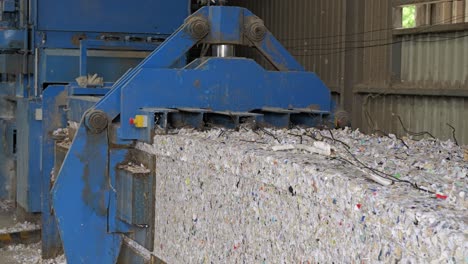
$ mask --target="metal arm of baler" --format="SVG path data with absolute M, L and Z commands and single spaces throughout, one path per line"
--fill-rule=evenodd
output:
M 111 182 L 115 182 L 115 178 L 111 179 L 110 171 L 108 125 L 120 114 L 121 96 L 121 88 L 144 67 L 169 67 L 188 51 L 197 41 L 186 33 L 187 25 L 185 24 L 137 67 L 125 75 L 115 83 L 113 89 L 92 109 L 84 116 L 73 142 L 60 170 L 52 191 L 53 199 L 53 206 L 68 263 L 116 263 L 122 242 L 120 233 L 128 230 L 125 223 L 114 221 L 116 212 L 110 212 L 109 208 L 115 199 L 115 193 L 111 192 Z
M 127 123 L 128 119 L 148 107 L 172 108 L 193 107 L 221 111 L 235 111 L 246 112 L 265 107 L 273 107 L 305 109 L 311 105 L 318 105 L 322 111 L 330 111 L 331 105 L 330 92 L 314 74 L 305 72 L 303 67 L 287 52 L 265 27 L 263 22 L 246 9 L 235 7 L 212 6 L 203 8 L 189 17 L 181 27 L 137 67 L 126 74 L 114 84 L 113 89 L 91 109 L 85 114 L 61 168 L 52 191 L 53 197 L 53 205 L 68 263 L 115 263 L 119 255 L 123 234 L 129 231 L 130 225 L 116 218 L 115 170 L 119 163 L 123 162 L 134 140 L 149 140 L 150 132 Z M 181 69 L 175 69 L 175 64 L 197 43 L 255 46 L 280 72 L 268 72 L 251 60 L 243 58 L 214 58 L 200 59 Z

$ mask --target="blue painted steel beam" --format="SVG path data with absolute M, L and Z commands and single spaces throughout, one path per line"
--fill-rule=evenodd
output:
M 85 126 L 81 125 L 76 134 L 68 154 L 65 159 L 53 188 L 53 205 L 68 263 L 72 264 L 79 263 L 116 263 L 122 241 L 119 233 L 108 233 L 108 213 L 110 193 L 108 160 L 109 150 L 107 133 L 89 134 Z
M 317 107 L 324 111 L 331 111 L 331 95 L 329 90 L 315 74 L 306 72 L 287 72 L 267 71 L 252 60 L 241 58 L 209 58 L 199 68 L 191 70 L 169 69 L 142 69 L 122 88 L 121 97 L 122 104 L 120 112 L 121 124 L 119 134 L 120 138 L 142 140 L 146 139 L 144 130 L 136 128 L 127 121 L 138 114 L 141 108 L 155 107 L 170 108 L 192 107 L 205 108 L 217 111 L 247 112 L 266 107 L 287 108 L 302 108 Z
M 108 219 L 107 210 L 110 205 L 108 201 L 111 196 L 109 182 L 109 169 L 107 165 L 108 141 L 107 134 L 89 135 L 82 122 L 60 171 L 59 175 L 53 189 L 54 207 L 68 263 L 116 263 L 122 241 L 119 233 L 108 233 Z M 179 60 L 196 42 L 186 32 L 182 26 L 171 38 L 177 44 L 173 45 L 163 44 L 134 70 L 130 71 L 115 84 L 113 90 L 106 95 L 104 99 L 93 108 L 104 111 L 112 121 L 120 112 L 120 87 L 140 69 L 149 65 L 164 67 L 169 67 Z M 77 243 L 77 241 L 89 241 L 89 243 Z M 99 157 L 91 161 L 87 160 L 92 157 Z
M 82 123 L 71 146 L 69 153 L 65 159 L 53 189 L 54 207 L 68 263 L 116 263 L 122 241 L 120 235 L 115 233 L 108 233 L 108 218 L 107 211 L 110 205 L 108 201 L 111 196 L 115 199 L 110 191 L 109 180 L 108 155 L 108 141 L 107 134 L 89 135 L 87 130 Z M 182 27 L 170 38 L 177 45 L 162 45 L 133 71 L 129 72 L 114 85 L 114 89 L 105 97 L 104 104 L 98 104 L 95 109 L 104 110 L 112 121 L 120 112 L 120 87 L 137 72 L 146 65 L 165 67 L 170 67 L 196 43 Z M 89 241 L 89 243 L 81 243 L 76 241 Z M 92 156 L 98 158 L 88 161 Z M 69 208 L 74 208 L 72 212 Z
M 210 43 L 233 44 L 242 44 L 243 37 L 242 26 L 242 21 L 246 13 L 250 13 L 251 12 L 243 8 L 231 7 L 232 8 L 214 6 L 210 8 L 206 18 L 209 18 L 211 28 L 210 32 L 204 40 L 204 42 Z M 205 12 L 201 12 L 196 15 L 201 15 L 205 16 Z M 229 12 L 226 12 L 227 9 Z
M 97 96 L 103 96 L 107 94 L 110 90 L 110 88 L 84 88 L 80 87 L 70 86 L 68 90 L 68 94 L 71 96 L 75 95 L 76 96 L 82 95 Z
M 271 33 L 272 32 L 267 32 L 264 40 L 260 42 L 253 42 L 253 43 L 264 57 L 279 71 L 305 71 L 304 67 L 299 63 L 297 61 L 280 43 Z
M 87 1 L 65 0 L 32 0 L 33 4 L 37 11 L 37 29 L 41 31 L 104 32 L 116 33 L 123 32 L 141 33 L 164 34 L 170 34 L 177 29 L 189 13 L 189 0 L 162 0 L 140 1 L 114 0 L 99 0 Z
M 42 227 L 41 231 L 42 243 L 42 258 L 55 258 L 61 251 L 61 243 L 57 226 L 56 220 L 53 214 L 51 199 L 51 190 L 52 184 L 51 179 L 54 168 L 55 144 L 53 133 L 56 129 L 66 127 L 67 123 L 65 110 L 66 104 L 66 91 L 64 86 L 50 86 L 43 94 L 42 108 L 44 117 L 42 131 L 42 171 L 41 175 L 42 195 L 42 200 L 41 207 L 42 211 L 41 218 Z
M 32 100 L 25 98 L 17 100 L 17 111 L 16 115 L 17 125 L 17 141 L 18 145 L 17 154 L 17 203 L 27 212 L 34 213 L 41 212 L 41 181 L 40 172 L 41 164 L 39 155 L 41 146 L 37 143 L 41 141 L 42 121 L 36 115 L 41 108 L 41 103 L 40 99 Z

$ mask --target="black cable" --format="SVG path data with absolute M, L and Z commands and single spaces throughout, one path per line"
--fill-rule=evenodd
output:
M 285 41 L 304 40 L 324 39 L 330 38 L 334 38 L 350 36 L 354 36 L 363 35 L 376 32 L 386 31 L 390 31 L 396 29 L 394 28 L 386 28 L 384 29 L 380 29 L 365 31 L 356 33 L 352 33 L 336 35 L 331 35 L 319 37 L 299 38 L 290 38 L 280 39 L 278 40 Z
M 303 144 L 303 136 L 299 134 L 289 133 L 288 134 L 292 136 L 299 137 L 300 139 L 300 144 Z
M 326 48 L 324 49 L 320 47 L 327 46 L 331 46 L 344 44 L 349 43 L 363 43 L 384 41 L 388 41 L 390 37 L 385 37 L 387 38 L 372 39 L 362 40 L 357 40 L 341 41 L 329 43 L 325 42 L 326 43 L 320 43 L 316 45 L 305 45 L 307 44 L 302 45 L 292 46 L 284 46 L 289 50 L 330 50 L 330 48 Z M 426 35 L 422 35 L 417 37 L 410 40 L 413 42 L 430 42 L 437 41 L 450 40 L 454 38 L 452 37 L 438 36 L 438 37 L 443 39 L 437 40 L 424 40 L 426 38 L 430 38 L 434 36 Z M 418 32 L 415 34 L 430 34 L 433 32 Z M 430 27 L 424 27 L 425 30 L 430 29 Z M 336 50 L 340 48 L 332 48 Z M 422 40 L 419 40 L 419 38 L 422 39 Z M 435 26 L 437 25 L 432 25 Z M 310 49 L 313 48 L 315 49 Z
M 365 110 L 365 114 L 367 118 L 366 119 L 368 123 L 368 127 L 370 127 L 369 124 L 369 120 L 372 124 L 372 133 L 379 132 L 383 134 L 385 136 L 391 139 L 391 138 L 388 133 L 384 132 L 386 131 L 380 130 L 375 128 L 375 123 L 372 118 L 368 110 L 366 108 Z M 407 144 L 403 139 L 399 137 L 395 134 L 395 137 L 402 142 L 403 145 L 410 149 L 410 148 Z
M 219 136 L 218 134 L 218 138 L 219 138 L 225 134 L 226 132 L 227 131 L 221 128 L 220 131 Z
M 457 146 L 459 146 L 458 142 L 456 138 L 456 131 L 455 127 L 454 127 L 448 123 L 445 124 L 450 127 L 452 131 L 452 136 L 454 141 Z
M 340 143 L 348 149 L 350 149 L 350 146 L 344 142 L 335 138 L 333 132 L 332 134 L 332 130 L 330 129 L 328 129 L 329 132 L 331 136 L 331 138 L 334 142 L 338 142 Z M 323 135 L 322 136 L 323 138 Z
M 451 37 L 444 37 L 444 39 L 419 40 L 417 38 L 426 38 L 429 36 L 420 36 L 415 39 L 405 39 L 378 44 L 358 46 L 345 48 L 340 47 L 338 48 L 326 48 L 306 49 L 300 50 L 305 52 L 310 51 L 324 51 L 328 50 L 330 51 L 337 50 L 338 52 L 325 53 L 303 54 L 293 54 L 294 56 L 301 57 L 306 57 L 315 56 L 340 54 L 341 53 L 358 49 L 363 49 L 367 48 L 380 47 L 388 46 L 402 43 L 407 42 L 422 42 L 424 43 L 429 42 L 433 42 L 448 41 L 468 37 L 468 34 L 459 36 Z M 414 34 L 432 33 L 430 32 L 425 32 L 433 27 L 446 23 L 442 22 L 439 24 L 435 24 L 428 27 L 420 28 L 422 29 Z M 365 41 L 356 41 L 360 43 Z M 452 20 L 457 18 L 451 18 Z
M 452 22 L 455 20 L 459 19 L 463 19 L 467 17 L 466 15 L 459 15 L 461 16 L 452 17 L 448 19 L 440 21 L 437 23 L 428 26 L 422 27 L 421 26 L 420 31 L 416 32 L 416 34 L 421 34 L 437 26 L 446 24 L 448 22 Z M 357 42 L 355 43 L 370 42 L 385 41 L 389 39 L 387 38 L 382 38 L 380 39 L 360 40 L 341 41 L 333 43 L 328 43 L 318 44 L 321 46 L 348 43 L 352 43 Z M 284 46 L 287 48 L 291 49 L 304 47 L 305 46 Z M 298 38 L 295 40 L 308 40 L 308 38 Z M 317 37 L 314 39 L 322 39 L 321 37 Z M 396 28 L 392 28 L 388 30 L 393 30 Z M 428 32 L 426 33 L 430 33 L 432 32 Z
M 399 122 L 406 133 L 413 136 L 422 136 L 427 135 L 434 139 L 436 139 L 431 133 L 427 131 L 417 132 L 413 132 L 409 130 L 405 127 L 401 118 L 399 115 L 394 115 L 398 118 Z
M 308 51 L 316 51 L 331 50 L 335 50 L 344 49 L 342 48 L 320 48 L 320 47 L 324 46 L 328 46 L 336 44 L 351 43 L 362 43 L 371 42 L 386 41 L 390 38 L 382 38 L 380 39 L 369 40 L 355 41 L 350 41 L 331 43 L 324 43 L 317 46 L 318 48 L 310 49 L 311 46 L 298 46 L 294 47 L 294 46 L 290 47 L 286 46 L 285 48 L 289 50 Z M 453 37 L 437 36 L 441 39 L 428 39 L 433 37 L 434 36 L 422 35 L 417 37 L 416 37 L 409 40 L 400 40 L 403 42 L 408 41 L 420 43 L 433 42 L 445 41 L 452 40 L 460 36 Z M 385 46 L 385 43 L 381 44 Z M 350 47 L 353 48 L 355 47 Z
M 275 139 L 278 143 L 281 143 L 281 141 L 272 133 L 268 131 L 262 127 L 259 126 L 258 129 L 262 131 L 264 133 Z
M 390 175 L 390 177 L 384 174 L 386 173 L 381 172 L 376 169 L 370 167 L 366 165 L 356 157 L 355 156 L 353 153 L 351 153 L 349 149 L 345 148 L 345 149 L 356 161 L 357 162 L 363 167 L 383 177 L 384 178 L 394 181 L 394 177 Z M 323 139 L 324 138 L 328 138 L 321 133 L 321 132 L 317 131 Z M 315 140 L 319 140 L 320 139 L 314 138 Z
M 407 180 L 403 180 L 399 179 L 393 175 L 391 175 L 387 173 L 381 171 L 368 166 L 361 161 L 352 153 L 347 149 L 345 149 L 353 158 L 365 168 L 385 178 L 393 181 L 394 182 L 404 183 L 408 184 L 415 189 L 429 193 L 433 194 L 437 194 L 436 193 L 423 188 L 419 187 L 417 183 L 414 183 Z
M 389 28 L 384 28 L 372 30 L 364 31 L 355 33 L 351 33 L 334 35 L 322 36 L 318 37 L 300 38 L 291 38 L 277 39 L 282 41 L 307 40 L 321 39 L 334 38 L 351 36 L 356 36 L 363 35 L 371 33 L 387 31 L 392 31 L 396 29 L 397 28 L 391 27 Z M 447 21 L 458 19 L 457 17 L 453 17 L 448 20 L 445 21 L 449 22 Z
M 388 36 L 387 38 L 374 39 L 360 40 L 356 40 L 342 41 L 327 43 L 329 42 L 321 43 L 317 44 L 319 45 L 306 45 L 306 44 L 294 46 L 286 46 L 284 47 L 290 50 L 300 50 L 306 48 L 313 47 L 317 47 L 317 49 L 320 49 L 320 47 L 334 45 L 350 43 L 362 43 L 371 42 L 386 41 L 388 40 Z
M 292 53 L 293 56 L 300 57 L 322 56 L 330 55 L 334 55 L 344 53 L 350 51 L 361 49 L 371 48 L 378 47 L 382 47 L 389 46 L 406 42 L 410 42 L 413 40 L 401 40 L 399 41 L 394 41 L 390 43 L 371 45 L 354 47 L 341 49 L 340 51 L 336 52 L 324 53 L 304 54 L 296 54 Z M 459 39 L 468 37 L 468 34 L 464 35 L 463 35 L 443 40 L 439 40 L 425 41 L 428 42 L 437 42 L 451 40 Z M 340 50 L 338 49 L 330 49 L 333 50 Z
M 392 181 L 393 182 L 404 183 L 408 184 L 415 189 L 428 193 L 432 194 L 436 194 L 436 193 L 426 189 L 419 187 L 417 183 L 414 183 L 407 180 L 403 180 L 399 179 L 396 177 L 387 173 L 381 171 L 368 166 L 358 159 L 349 149 L 345 148 L 344 148 L 353 158 L 354 159 L 362 166 L 367 169 L 373 172 L 382 177 Z M 348 159 L 347 162 L 356 166 L 356 165 L 351 162 Z M 321 131 L 317 131 L 321 136 L 325 138 L 320 132 Z M 332 134 L 333 134 L 331 130 L 328 131 Z M 339 141 L 335 141 L 341 143 L 343 143 Z M 345 158 L 340 157 L 343 159 Z M 334 136 L 331 137 L 334 138 Z M 319 139 L 314 139 L 317 140 Z

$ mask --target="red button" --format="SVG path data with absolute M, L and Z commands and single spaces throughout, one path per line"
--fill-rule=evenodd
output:
M 130 118 L 129 121 L 130 125 L 134 125 L 135 123 L 135 119 L 134 118 Z

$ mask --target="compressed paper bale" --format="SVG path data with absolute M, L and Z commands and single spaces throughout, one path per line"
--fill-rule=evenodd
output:
M 182 130 L 176 135 L 157 135 L 154 145 L 138 144 L 138 148 L 156 155 L 156 184 L 155 255 L 170 263 L 240 263 L 342 262 L 409 261 L 415 263 L 449 261 L 462 262 L 467 256 L 466 200 L 458 194 L 467 188 L 466 174 L 468 170 L 463 160 L 463 152 L 449 142 L 408 141 L 409 149 L 396 139 L 369 137 L 356 132 L 336 131 L 335 137 L 350 145 L 350 151 L 372 167 L 378 167 L 392 174 L 401 173 L 400 178 L 414 180 L 428 189 L 445 193 L 449 199 L 443 200 L 417 190 L 408 184 L 400 183 L 385 187 L 365 179 L 362 171 L 344 162 L 319 155 L 302 152 L 274 152 L 271 147 L 279 144 L 275 139 L 265 134 L 251 131 L 222 133 L 218 131 L 200 132 Z M 299 144 L 298 138 L 290 135 L 288 131 L 272 131 L 283 144 Z M 337 144 L 337 154 L 346 156 L 346 152 Z M 314 144 L 309 139 L 301 144 Z M 441 158 L 445 159 L 445 165 L 440 163 Z M 407 160 L 400 160 L 402 154 Z M 305 133 L 301 130 L 292 133 Z

